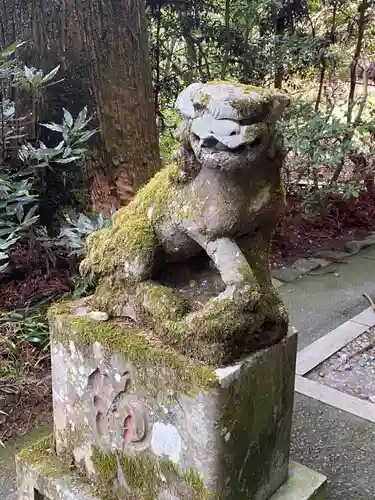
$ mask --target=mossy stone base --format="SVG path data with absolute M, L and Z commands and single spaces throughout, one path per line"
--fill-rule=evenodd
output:
M 116 497 L 112 489 L 103 489 L 101 485 L 91 483 L 85 478 L 79 476 L 68 468 L 64 463 L 57 458 L 50 446 L 52 440 L 46 439 L 23 450 L 16 458 L 17 471 L 19 487 L 18 500 L 33 500 L 41 498 L 48 500 L 111 500 Z M 300 464 L 291 461 L 289 468 L 289 476 L 287 482 L 268 500 L 326 500 L 326 477 Z M 191 475 L 189 479 L 191 490 L 185 500 L 207 500 L 212 497 L 206 496 L 203 490 L 197 490 L 199 481 L 194 481 L 197 476 Z M 120 498 L 127 499 L 148 499 L 153 500 L 157 499 L 151 491 L 151 496 L 135 496 L 125 494 Z M 172 500 L 180 497 L 165 492 L 158 496 L 158 500 Z
M 223 500 L 267 500 L 287 480 L 294 388 L 295 361 L 297 343 L 296 334 L 289 335 L 274 346 L 258 351 L 235 365 L 219 368 L 196 363 L 171 349 L 149 333 L 112 321 L 95 321 L 91 319 L 89 308 L 81 303 L 72 303 L 50 311 L 55 444 L 57 455 L 96 485 L 114 484 L 122 495 L 114 498 L 134 498 L 148 500 L 213 500 L 219 496 Z
M 18 500 L 33 500 L 41 498 L 44 500 L 103 500 L 95 492 L 92 486 L 88 482 L 84 483 L 79 476 L 71 471 L 67 465 L 58 459 L 53 450 L 53 441 L 52 437 L 44 439 L 28 446 L 21 451 L 16 457 L 16 464 L 18 484 Z

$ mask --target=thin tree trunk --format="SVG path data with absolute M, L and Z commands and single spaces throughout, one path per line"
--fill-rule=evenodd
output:
M 322 59 L 319 83 L 319 88 L 317 97 L 315 105 L 315 111 L 316 113 L 319 109 L 319 108 L 321 101 L 324 85 L 325 76 L 326 70 L 326 63 L 324 59 Z
M 221 79 L 224 80 L 226 76 L 229 59 L 229 55 L 231 42 L 230 29 L 230 0 L 225 0 L 225 40 L 226 38 L 224 56 L 221 73 Z
M 355 132 L 355 128 L 360 121 L 368 94 L 368 83 L 367 72 L 366 75 L 366 79 L 364 82 L 364 94 L 356 117 L 353 123 L 352 122 L 354 103 L 354 99 L 356 84 L 356 72 L 359 58 L 360 58 L 362 48 L 365 29 L 365 17 L 366 11 L 370 4 L 367 0 L 363 0 L 358 9 L 359 14 L 358 21 L 358 31 L 357 42 L 350 68 L 350 87 L 348 101 L 347 124 L 352 125 L 349 132 L 344 137 L 343 142 L 352 140 Z M 343 168 L 345 158 L 336 166 L 330 184 L 331 185 L 337 182 Z
M 16 40 L 30 39 L 33 45 L 25 54 L 26 64 L 40 67 L 46 71 L 60 63 L 61 69 L 58 76 L 65 81 L 47 89 L 40 115 L 41 120 L 61 120 L 61 109 L 64 106 L 75 114 L 87 104 L 94 113 L 101 134 L 92 140 L 93 156 L 87 162 L 93 208 L 108 213 L 112 206 L 117 207 L 127 203 L 139 186 L 147 182 L 160 166 L 147 38 L 147 25 L 143 0 L 3 0 L 0 9 L 0 18 L 8 21 L 0 23 L 0 39 L 6 45 Z
M 352 61 L 350 67 L 350 87 L 348 101 L 348 107 L 347 120 L 350 125 L 352 119 L 352 115 L 354 104 L 354 98 L 356 85 L 356 81 L 358 61 L 361 53 L 363 42 L 365 27 L 365 17 L 366 11 L 369 5 L 368 0 L 363 0 L 359 7 L 358 30 L 357 42 L 355 50 Z
M 275 68 L 274 81 L 274 85 L 276 89 L 281 89 L 284 75 L 284 71 L 283 62 L 281 57 L 280 42 L 280 35 L 283 35 L 284 29 L 278 25 L 278 17 L 277 4 L 273 3 L 271 8 L 272 14 L 271 13 L 274 30 L 274 38 L 275 36 L 274 44 L 275 42 L 274 49 L 275 60 L 274 63 Z

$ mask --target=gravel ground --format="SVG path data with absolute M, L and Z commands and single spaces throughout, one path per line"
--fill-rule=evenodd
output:
M 375 444 L 375 425 L 340 410 L 336 409 L 303 395 L 296 393 L 295 398 L 294 419 L 292 445 L 292 458 L 297 461 L 327 476 L 328 484 L 326 500 L 375 500 L 375 481 L 374 466 Z
M 321 364 L 315 369 L 307 375 L 308 378 L 356 397 L 375 403 L 375 328 L 371 328 L 370 330 L 364 333 Z

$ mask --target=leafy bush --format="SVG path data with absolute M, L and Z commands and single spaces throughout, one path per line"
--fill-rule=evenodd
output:
M 83 214 L 75 215 L 70 215 L 66 214 L 65 216 L 67 224 L 61 231 L 58 239 L 63 246 L 69 249 L 71 254 L 81 258 L 84 254 L 84 241 L 87 236 L 93 232 L 106 227 L 110 226 L 110 220 L 106 218 L 101 214 L 88 216 Z
M 54 79 L 58 72 L 59 66 L 45 74 L 40 70 L 22 65 L 15 53 L 24 43 L 16 43 L 0 52 L 0 197 L 0 272 L 5 270 L 9 263 L 9 252 L 16 242 L 28 231 L 31 226 L 38 225 L 40 196 L 44 188 L 43 183 L 44 174 L 47 169 L 64 175 L 68 164 L 78 164 L 88 152 L 86 143 L 97 131 L 88 128 L 91 119 L 85 106 L 75 119 L 68 110 L 64 109 L 61 124 L 51 123 L 43 123 L 37 124 L 55 133 L 57 145 L 52 147 L 38 140 L 32 144 L 23 134 L 24 117 L 18 116 L 16 104 L 11 98 L 15 87 L 29 92 L 32 98 L 38 98 L 45 88 L 56 83 Z M 40 234 L 42 242 L 51 247 L 58 244 L 49 240 L 45 231 L 41 228 L 36 231 Z M 68 240 L 66 236 L 59 239 L 59 245 Z M 80 226 L 85 219 L 83 215 L 80 220 Z M 78 240 L 76 232 L 75 246 Z
M 312 182 L 312 187 L 316 190 L 320 188 L 320 173 L 323 167 L 327 170 L 327 175 L 325 180 L 326 184 L 330 184 L 333 174 L 338 166 L 343 162 L 345 157 L 353 147 L 353 141 L 347 138 L 350 131 L 350 126 L 345 120 L 319 111 L 315 111 L 312 104 L 298 99 L 290 108 L 283 122 L 284 133 L 287 150 L 294 153 L 289 159 L 287 167 L 296 173 L 295 181 L 307 180 Z

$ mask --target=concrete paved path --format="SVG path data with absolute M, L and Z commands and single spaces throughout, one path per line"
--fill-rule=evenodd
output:
M 347 263 L 333 264 L 323 270 L 326 274 L 305 276 L 296 282 L 284 285 L 279 289 L 290 312 L 291 322 L 299 330 L 299 349 L 303 348 L 365 309 L 370 306 L 361 294 L 365 292 L 375 299 L 375 246 L 347 259 Z

